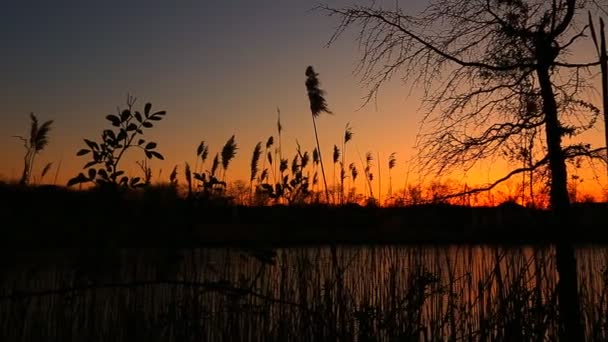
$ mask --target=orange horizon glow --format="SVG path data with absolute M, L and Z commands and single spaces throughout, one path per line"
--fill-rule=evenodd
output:
M 466 172 L 456 171 L 443 175 L 424 174 L 415 169 L 413 159 L 416 153 L 414 147 L 416 138 L 411 126 L 406 131 L 408 135 L 398 135 L 395 123 L 417 126 L 412 120 L 421 114 L 405 113 L 399 109 L 401 100 L 394 99 L 377 110 L 365 107 L 348 115 L 341 114 L 338 109 L 343 110 L 340 101 L 336 100 L 335 115 L 322 115 L 318 121 L 319 134 L 326 171 L 328 186 L 333 187 L 334 167 L 331 156 L 334 143 L 341 149 L 345 124 L 349 123 L 354 132 L 353 138 L 346 146 L 346 166 L 353 161 L 359 170 L 356 187 L 359 193 L 364 193 L 365 186 L 362 161 L 369 150 L 374 158 L 372 165 L 374 197 L 378 197 L 378 181 L 381 181 L 382 201 L 388 196 L 389 186 L 388 156 L 396 151 L 397 165 L 391 172 L 393 194 L 411 185 L 448 181 L 472 187 L 483 186 L 505 175 L 519 165 L 509 165 L 503 160 L 491 159 Z M 179 121 L 179 112 L 152 100 L 153 110 L 167 110 L 167 116 L 144 134 L 144 138 L 158 143 L 157 150 L 165 156 L 164 162 L 156 159 L 150 161 L 153 183 L 166 183 L 173 168 L 178 167 L 178 179 L 182 184 L 185 161 L 193 167 L 196 162 L 196 148 L 202 139 L 209 145 L 209 155 L 205 168 L 209 169 L 214 155 L 219 152 L 227 139 L 234 133 L 238 147 L 236 158 L 231 163 L 227 173 L 228 183 L 240 180 L 248 184 L 251 154 L 256 143 L 260 141 L 263 145 L 269 136 L 275 136 L 275 149 L 278 143 L 276 108 L 268 109 L 268 114 L 255 114 L 250 118 L 234 124 L 242 129 L 231 129 L 218 123 L 218 128 L 203 129 L 198 133 L 195 125 Z M 77 175 L 88 160 L 87 156 L 77 158 L 76 151 L 86 147 L 82 138 L 98 140 L 102 130 L 109 127 L 103 113 L 92 118 L 91 123 L 79 136 L 77 132 L 66 132 L 65 122 L 58 120 L 53 124 L 48 147 L 37 156 L 34 167 L 34 183 L 39 179 L 40 172 L 46 163 L 52 162 L 53 166 L 41 183 L 65 185 L 69 179 Z M 315 146 L 310 114 L 307 110 L 307 100 L 303 90 L 297 103 L 281 107 L 282 143 L 283 156 L 290 162 L 296 152 L 296 142 L 300 144 L 303 150 L 311 153 Z M 577 184 L 581 192 L 589 194 L 599 200 L 604 200 L 608 189 L 604 166 L 598 163 L 594 168 L 587 166 L 581 169 L 569 167 L 569 177 L 575 175 L 584 181 Z M 24 149 L 20 140 L 11 137 L 3 145 L 3 162 L 0 168 L 0 180 L 16 181 L 21 174 Z M 145 158 L 141 150 L 129 150 L 120 167 L 132 176 L 141 176 L 142 172 L 135 163 Z M 584 140 L 597 146 L 602 144 L 601 121 L 586 135 Z M 509 193 L 522 176 L 518 175 L 496 190 Z M 19 134 L 25 134 L 29 124 L 28 117 L 24 115 Z M 39 115 L 39 121 L 51 120 L 53 116 Z M 134 108 L 143 107 L 144 101 L 139 101 Z M 261 156 L 259 165 L 261 170 L 265 155 Z M 378 154 L 380 158 L 380 177 L 378 177 Z M 345 179 L 345 187 L 351 184 L 350 179 Z M 340 166 L 335 165 L 337 178 Z M 325 87 L 330 95 L 331 101 L 331 88 Z M 375 117 L 388 118 L 376 121 Z M 171 136 L 171 131 L 181 133 Z

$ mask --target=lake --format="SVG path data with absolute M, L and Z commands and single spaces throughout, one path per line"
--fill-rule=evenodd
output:
M 5 341 L 319 341 L 331 340 L 382 341 L 403 340 L 426 341 L 455 340 L 557 340 L 558 328 L 555 259 L 552 247 L 504 247 L 476 245 L 432 246 L 317 246 L 270 249 L 211 248 L 205 249 L 116 249 L 54 250 L 30 252 L 3 252 L 0 276 L 0 328 Z M 588 339 L 608 340 L 608 248 L 601 246 L 580 246 L 577 251 L 582 319 Z

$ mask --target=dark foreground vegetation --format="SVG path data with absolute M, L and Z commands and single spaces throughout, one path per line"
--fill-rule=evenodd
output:
M 404 243 L 409 244 L 432 243 L 516 243 L 552 243 L 561 239 L 581 243 L 608 243 L 608 209 L 606 204 L 592 203 L 573 205 L 572 214 L 574 226 L 562 226 L 558 229 L 548 227 L 550 212 L 546 210 L 525 208 L 509 202 L 495 207 L 473 207 L 444 204 L 432 204 L 398 207 L 361 206 L 356 204 L 333 206 L 323 204 L 251 206 L 233 204 L 228 197 L 194 199 L 180 196 L 172 186 L 151 186 L 139 190 L 109 191 L 99 188 L 83 191 L 47 186 L 22 186 L 2 185 L 0 189 L 0 209 L 3 220 L 2 243 L 6 246 L 39 247 L 98 246 L 102 245 L 127 247 L 164 246 L 191 247 L 222 245 L 267 245 L 280 246 L 337 243 Z
M 558 341 L 560 313 L 557 300 L 558 277 L 555 271 L 555 254 L 552 248 L 465 246 L 416 247 L 412 246 L 379 245 L 334 248 L 320 247 L 295 247 L 275 250 L 216 248 L 192 249 L 158 248 L 73 248 L 9 253 L 3 248 L 0 266 L 0 331 L 4 341 L 358 341 Z M 606 248 L 577 248 L 581 322 L 588 341 L 605 341 L 608 337 L 608 283 Z

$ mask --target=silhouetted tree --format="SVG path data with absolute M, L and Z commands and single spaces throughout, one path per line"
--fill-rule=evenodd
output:
M 377 5 L 334 8 L 324 5 L 319 8 L 330 16 L 338 16 L 341 22 L 329 43 L 334 42 L 349 26 L 358 26 L 359 44 L 363 50 L 359 70 L 363 80 L 370 88 L 368 101 L 374 98 L 382 84 L 401 71 L 403 80 L 423 85 L 429 110 L 422 123 L 429 130 L 422 134 L 420 149 L 421 166 L 428 170 L 443 172 L 452 167 L 470 167 L 483 158 L 494 155 L 509 141 L 536 127 L 544 127 L 546 152 L 531 167 L 514 170 L 482 190 L 487 190 L 517 174 L 547 165 L 551 173 L 550 202 L 556 221 L 566 222 L 570 201 L 568 196 L 566 160 L 579 156 L 598 157 L 602 149 L 591 149 L 589 144 L 562 145 L 562 138 L 574 136 L 593 126 L 599 113 L 596 107 L 578 99 L 586 85 L 580 74 L 585 68 L 598 65 L 597 61 L 586 63 L 570 63 L 566 57 L 588 30 L 588 26 L 580 26 L 578 15 L 584 10 L 595 8 L 607 13 L 608 6 L 605 2 L 578 0 L 513 0 L 436 0 L 417 16 L 408 15 L 399 7 L 387 10 Z M 556 247 L 557 266 L 560 277 L 559 302 L 565 340 L 583 340 L 577 291 L 576 262 L 573 247 L 563 240 Z M 522 112 L 534 115 L 522 115 L 521 103 L 538 102 L 543 110 Z
M 599 37 L 597 36 L 590 11 L 588 14 L 589 18 L 589 24 L 592 38 L 599 59 L 601 72 L 602 94 L 604 121 L 605 143 L 608 147 L 608 50 L 607 46 L 604 22 L 601 17 L 599 21 L 600 25 L 599 30 L 600 30 Z M 608 170 L 608 148 L 606 157 L 607 165 L 607 172 Z
M 30 113 L 31 124 L 30 125 L 30 135 L 28 139 L 22 136 L 14 136 L 23 141 L 26 152 L 24 156 L 24 168 L 19 183 L 25 185 L 29 183 L 33 168 L 35 156 L 43 150 L 48 143 L 48 136 L 53 120 L 46 121 L 40 126 L 34 113 Z M 42 176 L 43 177 L 50 168 L 50 164 L 47 164 L 46 169 Z

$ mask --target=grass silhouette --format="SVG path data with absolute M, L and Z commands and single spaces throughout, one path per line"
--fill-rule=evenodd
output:
M 326 246 L 270 250 L 262 248 L 236 249 L 232 248 L 192 249 L 155 248 L 151 249 L 118 249 L 114 247 L 43 251 L 3 250 L 0 283 L 0 323 L 5 341 L 74 340 L 103 341 L 200 341 L 264 340 L 268 341 L 407 340 L 425 341 L 448 340 L 534 341 L 557 339 L 559 314 L 556 299 L 557 276 L 553 270 L 554 252 L 551 248 L 513 248 L 478 246 L 426 247 L 374 246 L 362 248 L 339 248 L 336 254 L 338 268 L 330 267 L 332 254 Z M 608 279 L 605 274 L 606 260 L 602 249 L 584 248 L 577 252 L 585 267 L 580 270 L 580 294 L 586 338 L 591 341 L 607 339 Z

